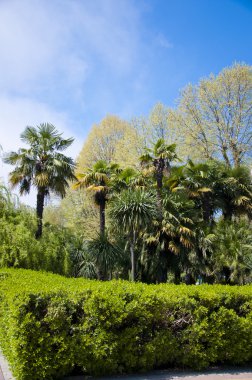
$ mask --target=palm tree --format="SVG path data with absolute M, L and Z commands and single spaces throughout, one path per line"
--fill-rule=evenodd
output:
M 171 176 L 168 181 L 170 188 L 174 191 L 182 190 L 187 192 L 189 198 L 194 200 L 197 207 L 201 209 L 203 221 L 207 224 L 214 224 L 214 214 L 222 212 L 225 219 L 230 219 L 235 216 L 248 215 L 251 219 L 252 213 L 252 194 L 251 177 L 249 169 L 243 166 L 235 168 L 230 168 L 221 162 L 212 160 L 204 163 L 195 164 L 189 160 L 187 164 L 181 167 L 174 168 Z
M 142 188 L 142 189 L 146 188 L 147 185 L 150 184 L 149 178 L 142 173 L 143 172 L 138 171 L 133 168 L 129 167 L 126 167 L 126 168 L 112 175 L 112 182 L 113 192 L 115 193 L 119 193 L 124 190 L 128 189 L 132 189 L 133 190 L 138 188 Z
M 214 252 L 211 258 L 210 264 L 216 279 L 223 282 L 235 284 L 244 285 L 247 281 L 251 283 L 252 275 L 252 227 L 247 218 L 237 218 L 231 221 L 220 220 L 213 231 L 215 236 L 214 243 Z
M 105 215 L 106 203 L 108 199 L 109 193 L 111 186 L 111 178 L 112 174 L 118 172 L 119 168 L 117 164 L 108 164 L 106 161 L 100 160 L 93 165 L 94 166 L 83 173 L 77 174 L 77 182 L 72 186 L 76 189 L 85 187 L 86 189 L 94 191 L 94 197 L 95 203 L 99 206 L 100 212 L 100 234 L 103 235 L 105 234 Z
M 30 147 L 22 148 L 15 152 L 5 155 L 4 162 L 16 166 L 14 170 L 10 173 L 10 182 L 13 188 L 18 186 L 21 195 L 29 193 L 33 185 L 37 190 L 37 203 L 36 207 L 37 219 L 37 230 L 35 235 L 37 239 L 41 237 L 42 233 L 43 218 L 43 214 L 45 198 L 49 196 L 51 192 L 59 196 L 64 197 L 66 192 L 66 188 L 69 186 L 68 181 L 74 179 L 74 162 L 72 158 L 64 156 L 61 152 L 68 148 L 73 143 L 73 138 L 63 139 L 61 134 L 57 131 L 53 125 L 48 123 L 43 123 L 36 127 L 28 126 L 21 135 L 21 140 Z
M 218 196 L 221 201 L 221 207 L 223 215 L 226 220 L 231 220 L 232 217 L 247 216 L 251 219 L 252 215 L 252 193 L 251 176 L 249 168 L 242 166 L 235 168 L 229 168 L 225 167 L 222 171 L 222 175 L 219 188 L 218 189 Z
M 208 224 L 212 225 L 217 201 L 215 192 L 216 184 L 219 185 L 219 163 L 213 161 L 195 164 L 190 160 L 188 160 L 187 164 L 173 169 L 173 171 L 168 183 L 173 192 L 179 191 L 183 191 L 187 193 L 188 197 L 194 201 L 196 208 L 200 209 L 201 211 L 203 221 Z
M 116 229 L 126 234 L 129 244 L 131 256 L 131 277 L 132 281 L 135 281 L 135 247 L 140 231 L 143 231 L 156 217 L 156 211 L 155 198 L 152 193 L 139 189 L 133 190 L 125 190 L 118 196 L 113 199 L 110 205 L 109 214 L 112 221 Z
M 152 226 L 151 230 L 147 231 L 144 237 L 145 260 L 147 276 L 151 276 L 154 282 L 167 282 L 167 272 L 169 268 L 174 273 L 176 282 L 180 282 L 180 273 L 187 263 L 187 253 L 193 248 L 195 235 L 194 230 L 194 202 L 189 200 L 185 194 L 181 193 L 175 193 L 167 192 L 163 201 L 163 208 L 164 208 L 162 220 Z M 148 256 L 151 257 L 151 263 L 148 259 Z
M 166 145 L 164 139 L 160 138 L 153 147 L 152 149 L 146 148 L 146 153 L 140 157 L 140 159 L 142 166 L 151 167 L 153 168 L 155 180 L 156 180 L 157 192 L 158 210 L 159 208 L 160 218 L 162 217 L 162 196 L 163 180 L 164 176 L 169 174 L 170 170 L 170 163 L 175 160 L 178 160 L 175 150 L 176 150 L 176 144 Z

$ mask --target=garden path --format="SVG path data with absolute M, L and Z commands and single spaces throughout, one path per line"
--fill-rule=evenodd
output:
M 0 352 L 0 380 L 15 380 L 15 379 L 12 374 L 9 368 L 8 363 L 3 355 L 1 351 Z
M 230 368 L 226 367 L 221 369 L 218 368 L 206 371 L 199 372 L 185 371 L 169 371 L 171 370 L 155 371 L 144 374 L 137 374 L 121 376 L 115 376 L 99 378 L 95 378 L 80 376 L 66 377 L 62 380 L 117 380 L 252 380 L 252 367 L 248 368 Z M 0 380 L 15 380 L 15 379 L 10 370 L 8 364 L 1 351 L 0 352 Z
M 160 371 L 155 371 L 145 374 L 138 374 L 126 376 L 118 376 L 98 378 L 92 378 L 92 380 L 252 380 L 252 367 L 248 368 L 235 368 L 215 369 L 207 371 L 198 372 L 186 371 L 172 371 L 168 370 Z M 82 376 L 76 376 L 74 377 L 68 377 L 62 380 L 82 380 L 86 379 Z

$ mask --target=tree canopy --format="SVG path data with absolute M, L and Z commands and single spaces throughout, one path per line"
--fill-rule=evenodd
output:
M 170 110 L 169 117 L 170 122 L 176 126 L 176 130 L 180 131 L 181 143 L 190 147 L 190 151 L 196 158 L 203 157 L 207 159 L 214 158 L 223 159 L 228 166 L 238 166 L 249 157 L 251 157 L 252 139 L 252 69 L 249 65 L 237 63 L 230 67 L 225 68 L 217 75 L 210 75 L 210 77 L 203 79 L 196 85 L 188 85 L 181 93 L 177 108 L 174 110 Z
M 55 264 L 61 273 L 105 280 L 116 278 L 129 279 L 151 283 L 167 282 L 244 284 L 252 282 L 252 253 L 251 248 L 252 222 L 251 139 L 252 102 L 251 97 L 251 66 L 235 63 L 218 74 L 202 80 L 196 85 L 190 85 L 182 92 L 178 105 L 172 110 L 158 102 L 146 117 L 134 117 L 129 123 L 115 116 L 108 116 L 92 128 L 80 154 L 76 173 L 73 160 L 60 153 L 72 143 L 72 139 L 64 139 L 51 124 L 43 124 L 37 127 L 27 127 L 21 138 L 29 147 L 7 154 L 4 160 L 16 166 L 9 176 L 13 185 L 19 187 L 21 193 L 27 193 L 33 185 L 37 190 L 37 219 L 32 217 L 32 211 L 20 211 L 20 205 L 5 186 L 0 186 L 0 222 L 1 228 L 0 265 L 32 267 L 56 271 Z M 38 241 L 34 239 L 34 221 L 38 220 L 36 237 L 41 237 L 44 200 L 52 192 L 66 198 L 60 204 L 47 207 L 45 214 L 44 228 L 48 244 L 48 250 L 44 236 Z M 42 264 L 32 247 L 48 262 Z M 62 250 L 65 264 L 59 264 Z M 75 183 L 69 189 L 69 182 L 73 178 Z M 41 253 L 41 249 L 48 253 Z
M 5 155 L 4 161 L 9 164 L 14 165 L 15 169 L 11 172 L 9 177 L 11 185 L 14 187 L 18 186 L 21 195 L 29 193 L 33 185 L 37 190 L 37 209 L 38 227 L 36 233 L 38 239 L 42 234 L 42 223 L 44 204 L 45 198 L 49 196 L 51 192 L 59 196 L 64 197 L 66 193 L 66 189 L 69 185 L 68 181 L 75 179 L 74 172 L 75 165 L 73 159 L 62 154 L 61 152 L 68 148 L 73 142 L 73 138 L 63 139 L 54 126 L 48 123 L 44 123 L 36 127 L 27 126 L 25 130 L 21 135 L 21 140 L 30 147 L 26 148 L 21 148 L 16 152 L 12 152 Z

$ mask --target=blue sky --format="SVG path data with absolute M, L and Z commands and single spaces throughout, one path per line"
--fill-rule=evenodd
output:
M 21 0 L 0 0 L 0 143 L 5 151 L 14 150 L 20 146 L 19 135 L 27 125 L 36 125 L 42 122 L 52 122 L 66 137 L 75 136 L 75 142 L 69 154 L 73 156 L 77 155 L 92 125 L 98 122 L 109 113 L 129 119 L 134 116 L 147 114 L 158 100 L 169 106 L 173 106 L 181 88 L 190 82 L 195 83 L 201 78 L 212 73 L 217 73 L 224 67 L 230 65 L 236 61 L 252 64 L 251 38 L 252 34 L 252 0 Z M 0 177 L 5 175 L 6 168 L 2 163 Z

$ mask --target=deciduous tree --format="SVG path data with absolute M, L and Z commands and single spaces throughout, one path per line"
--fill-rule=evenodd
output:
M 116 116 L 108 115 L 100 123 L 93 126 L 88 136 L 78 157 L 78 167 L 79 171 L 82 171 L 93 166 L 98 161 L 102 160 L 108 163 L 115 162 L 122 166 L 132 165 L 136 162 L 139 155 L 137 149 L 137 141 L 138 139 L 136 130 L 133 129 L 129 123 Z
M 169 117 L 170 123 L 176 126 L 177 132 L 181 138 L 181 143 L 185 144 L 188 148 L 191 158 L 204 158 L 208 159 L 215 158 L 223 159 L 228 166 L 238 166 L 250 156 L 252 152 L 252 67 L 244 64 L 234 64 L 233 66 L 225 68 L 217 76 L 211 75 L 209 78 L 203 79 L 196 85 L 188 85 L 181 93 L 177 109 L 170 111 Z

